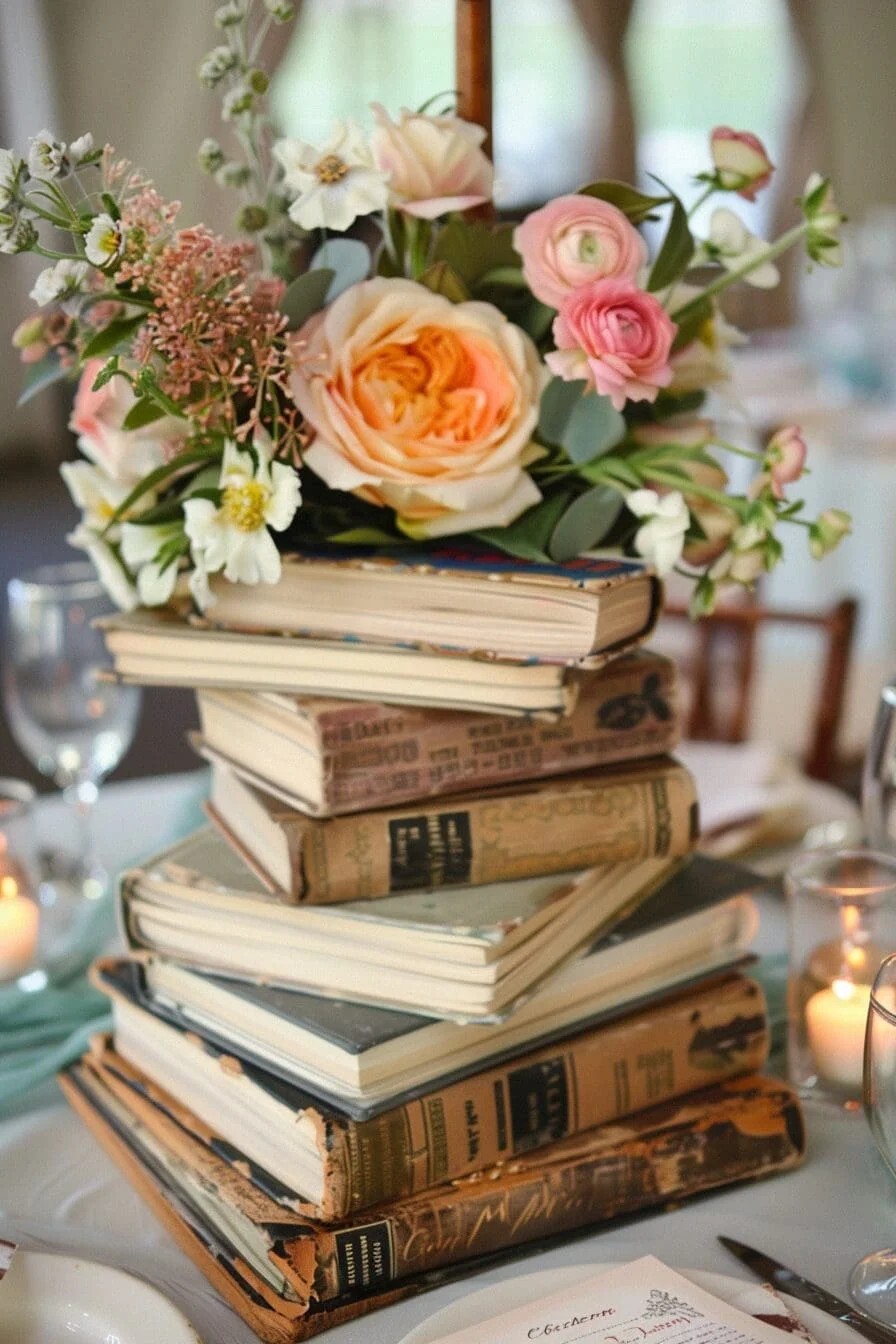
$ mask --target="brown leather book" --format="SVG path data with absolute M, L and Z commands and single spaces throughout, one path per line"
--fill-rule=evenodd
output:
M 316 820 L 247 783 L 225 762 L 213 762 L 208 816 L 269 890 L 285 901 L 320 905 L 376 898 L 425 889 L 484 885 L 605 864 L 657 857 L 682 857 L 697 840 L 697 801 L 694 780 L 685 766 L 665 756 L 647 761 L 604 767 L 437 800 Z
M 196 1168 L 173 1156 L 104 1086 L 96 1073 L 81 1064 L 60 1079 L 65 1093 L 100 1141 L 201 1269 L 264 1339 L 297 1340 L 419 1289 L 430 1273 L 477 1269 L 492 1255 L 737 1182 L 782 1172 L 800 1164 L 806 1144 L 799 1101 L 788 1085 L 753 1074 L 644 1111 L 627 1122 L 607 1125 L 508 1164 L 396 1203 L 377 1206 L 361 1219 L 327 1227 L 277 1208 L 276 1221 L 268 1225 L 259 1218 L 257 1187 L 248 1196 L 241 1169 L 207 1150 L 196 1155 Z M 226 1216 L 216 1220 L 216 1200 L 229 1217 L 237 1207 L 243 1213 L 244 1251 L 236 1252 Z M 229 1263 L 239 1277 L 223 1271 Z
M 310 816 L 332 816 L 422 800 L 668 753 L 681 736 L 675 664 L 653 651 L 641 650 L 616 659 L 603 669 L 575 674 L 576 702 L 566 718 L 551 722 L 506 715 L 359 700 L 354 702 L 234 689 L 199 689 L 197 698 L 202 734 L 197 748 L 231 764 L 244 779 Z

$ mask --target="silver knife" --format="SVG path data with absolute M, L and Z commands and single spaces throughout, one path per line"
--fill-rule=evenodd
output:
M 896 1330 L 877 1322 L 848 1303 L 767 1255 L 728 1237 L 720 1235 L 718 1239 L 724 1247 L 761 1280 L 772 1283 L 779 1290 L 832 1316 L 849 1326 L 875 1344 L 896 1344 Z

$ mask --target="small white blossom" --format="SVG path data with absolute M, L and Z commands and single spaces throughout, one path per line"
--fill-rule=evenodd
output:
M 743 268 L 768 251 L 768 244 L 762 239 L 751 233 L 737 215 L 726 208 L 717 208 L 711 215 L 708 240 L 702 245 L 701 252 L 705 259 L 718 262 L 728 271 L 737 271 L 745 282 L 759 288 L 773 288 L 779 283 L 779 273 L 776 266 L 770 261 L 762 262 L 746 273 Z
M 131 577 L 114 547 L 96 533 L 82 524 L 66 537 L 69 544 L 85 552 L 91 561 L 101 582 L 114 603 L 121 611 L 132 611 L 138 604 L 138 594 Z
M 40 306 L 61 302 L 74 296 L 81 292 L 90 269 L 86 262 L 73 259 L 62 259 L 40 272 L 30 293 L 32 300 Z
M 79 461 L 62 463 L 60 473 L 74 502 L 82 511 L 82 526 L 97 532 L 103 531 L 127 496 L 131 487 L 115 480 L 100 468 L 87 462 Z
M 182 536 L 182 528 L 179 522 L 164 524 L 150 524 L 124 523 L 121 531 L 121 555 L 130 570 L 136 572 L 137 593 L 143 606 L 165 605 L 174 591 L 179 569 L 176 557 L 165 564 L 159 559 L 163 547 Z
M 655 490 L 641 488 L 632 492 L 625 499 L 626 508 L 637 517 L 646 520 L 635 534 L 634 542 L 635 550 L 653 565 L 659 575 L 667 573 L 679 560 L 690 521 L 689 511 L 681 493 L 675 490 L 661 497 Z
M 101 213 L 95 217 L 85 239 L 85 255 L 91 264 L 102 269 L 112 266 L 119 258 L 123 252 L 125 236 L 121 222 L 114 219 L 107 213 Z
M 216 26 L 222 28 L 238 25 L 246 17 L 247 9 L 246 0 L 227 0 L 227 3 L 219 5 L 214 14 L 214 21 Z
M 28 161 L 28 169 L 32 177 L 49 180 L 62 176 L 68 171 L 69 165 L 65 144 L 56 140 L 49 131 L 44 130 L 31 140 Z
M 91 133 L 87 132 L 70 143 L 68 150 L 69 158 L 73 166 L 77 166 L 94 153 L 94 141 Z
M 198 68 L 198 76 L 200 80 L 206 87 L 213 88 L 229 73 L 238 67 L 239 59 L 236 51 L 227 45 L 220 45 L 204 56 Z
M 301 140 L 284 138 L 275 143 L 272 151 L 284 171 L 283 183 L 288 194 L 295 194 L 288 211 L 291 219 L 304 229 L 327 228 L 343 232 L 359 217 L 385 208 L 388 197 L 388 176 L 375 167 L 370 149 L 359 127 L 351 123 L 340 123 L 324 146 L 319 149 Z
M 30 219 L 16 208 L 0 212 L 0 254 L 15 254 L 29 250 L 37 240 L 37 231 Z
M 292 520 L 301 498 L 298 475 L 293 468 L 283 463 L 271 462 L 269 445 L 257 435 L 253 444 L 257 457 L 257 467 L 250 452 L 230 440 L 225 446 L 219 483 L 221 496 L 219 505 L 206 498 L 188 498 L 184 504 L 185 528 L 195 563 L 209 574 L 223 570 L 228 581 L 249 583 L 276 583 L 281 573 L 280 556 L 269 530 L 282 531 Z

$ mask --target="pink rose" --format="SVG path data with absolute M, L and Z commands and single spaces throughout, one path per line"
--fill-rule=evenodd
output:
M 377 169 L 388 175 L 390 190 L 399 209 L 408 214 L 432 220 L 452 211 L 463 210 L 490 200 L 493 188 L 493 166 L 480 147 L 486 133 L 481 127 L 453 116 L 431 116 L 402 109 L 398 123 L 393 122 L 381 104 L 372 104 L 376 124 L 370 136 L 370 146 Z
M 659 389 L 671 383 L 670 349 L 677 328 L 656 298 L 624 279 L 600 279 L 569 293 L 552 325 L 557 351 L 546 355 L 546 362 L 554 373 L 566 381 L 585 379 L 599 394 L 609 396 L 615 409 L 622 410 L 627 401 L 654 401 Z
M 748 132 L 739 132 L 725 126 L 717 126 L 711 133 L 710 148 L 719 183 L 726 190 L 732 190 L 745 199 L 753 201 L 758 193 L 770 180 L 774 167 L 761 141 L 754 135 Z
M 523 272 L 530 289 L 542 302 L 558 309 L 570 291 L 595 280 L 617 277 L 633 280 L 648 258 L 645 242 L 621 211 L 604 201 L 585 195 L 574 194 L 558 197 L 528 216 L 514 231 L 513 245 L 523 258 Z
M 764 454 L 764 464 L 770 474 L 772 490 L 776 497 L 780 499 L 784 497 L 783 486 L 797 480 L 802 474 L 808 449 L 799 426 L 788 425 L 778 430 L 769 441 Z
M 126 430 L 121 426 L 136 400 L 127 378 L 117 375 L 95 392 L 92 385 L 106 361 L 98 357 L 84 364 L 68 426 L 77 434 L 79 449 L 116 482 L 135 484 L 149 472 L 161 465 L 182 448 L 187 435 L 186 422 L 167 415 L 138 430 Z
M 452 303 L 410 280 L 377 278 L 350 287 L 293 337 L 294 371 L 289 384 L 298 408 L 317 434 L 302 460 L 332 488 L 352 492 L 368 502 L 395 510 L 401 529 L 413 537 L 433 537 L 509 523 L 542 497 L 524 467 L 539 454 L 531 444 L 545 374 L 534 343 L 490 304 L 479 302 Z

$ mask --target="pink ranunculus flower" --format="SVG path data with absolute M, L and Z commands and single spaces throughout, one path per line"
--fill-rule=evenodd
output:
M 573 194 L 556 198 L 526 217 L 514 232 L 513 245 L 523 258 L 523 270 L 528 286 L 539 300 L 557 309 L 572 290 L 595 280 L 616 277 L 634 280 L 639 270 L 647 261 L 647 249 L 643 239 L 622 212 L 607 202 L 585 195 Z
M 710 146 L 711 154 L 720 185 L 725 189 L 734 191 L 746 200 L 753 201 L 759 191 L 767 185 L 771 178 L 774 167 L 761 141 L 753 133 L 736 131 L 726 126 L 717 126 L 711 133 Z
M 114 376 L 99 390 L 93 391 L 94 382 L 106 361 L 97 357 L 84 365 L 76 394 L 69 426 L 78 437 L 78 445 L 84 455 L 105 471 L 114 481 L 133 485 L 170 458 L 182 448 L 187 436 L 187 423 L 175 417 L 166 416 L 139 429 L 123 429 L 123 422 L 137 400 L 124 376 Z
M 371 503 L 393 509 L 405 534 L 429 538 L 509 523 L 542 497 L 524 467 L 541 453 L 531 442 L 546 374 L 531 339 L 490 304 L 478 302 L 453 303 L 406 279 L 375 278 L 350 287 L 322 312 L 312 317 L 292 339 L 294 369 L 289 386 L 302 415 L 317 434 L 302 460 L 332 488 L 350 492 Z
M 394 122 L 380 104 L 372 104 L 376 125 L 371 133 L 370 146 L 377 169 L 388 175 L 390 193 L 399 209 L 408 214 L 426 219 L 434 219 L 453 211 L 467 209 L 490 200 L 493 192 L 493 166 L 481 148 L 486 133 L 483 128 L 454 116 L 433 116 L 402 109 L 398 123 Z
M 769 440 L 764 453 L 764 464 L 770 474 L 772 490 L 776 497 L 780 499 L 784 497 L 784 485 L 798 480 L 803 471 L 807 452 L 807 448 L 800 426 L 788 425 L 778 430 Z
M 566 381 L 585 379 L 599 394 L 609 396 L 615 409 L 622 410 L 627 401 L 654 401 L 660 388 L 667 386 L 672 378 L 670 351 L 677 327 L 655 297 L 625 279 L 600 279 L 569 293 L 552 325 L 557 350 L 545 356 L 549 369 Z

